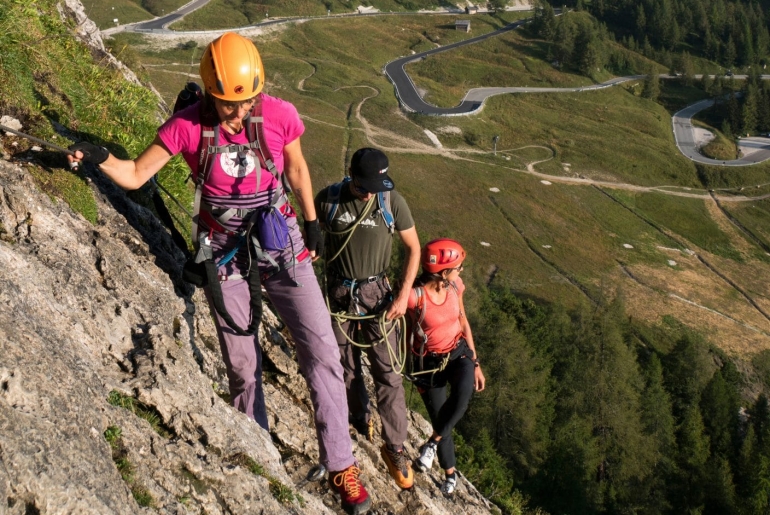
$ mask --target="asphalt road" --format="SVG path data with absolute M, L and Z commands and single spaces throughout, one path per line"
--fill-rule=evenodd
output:
M 127 24 L 102 30 L 101 32 L 107 35 L 122 31 L 133 32 L 157 32 L 181 35 L 188 34 L 198 34 L 202 31 L 179 31 L 167 29 L 167 26 L 193 11 L 199 9 L 211 1 L 209 0 L 193 0 L 172 13 L 152 20 Z M 353 12 L 330 14 L 326 16 L 292 17 L 282 17 L 271 19 L 248 26 L 217 30 L 211 30 L 205 32 L 216 32 L 237 31 L 244 29 L 263 27 L 271 25 L 287 23 L 294 23 L 313 20 L 317 20 L 352 17 L 393 15 L 410 16 L 418 13 L 413 12 L 390 12 L 375 11 L 371 12 Z M 461 10 L 453 11 L 439 11 L 423 14 L 438 15 L 463 15 Z
M 404 68 L 407 64 L 466 45 L 474 44 L 516 29 L 531 20 L 527 19 L 514 22 L 496 31 L 462 41 L 409 56 L 399 58 L 385 65 L 384 72 L 394 85 L 397 97 L 404 108 L 417 113 L 442 116 L 467 115 L 481 110 L 486 99 L 495 95 L 514 93 L 554 93 L 579 92 L 603 89 L 628 81 L 644 79 L 644 75 L 618 77 L 600 84 L 571 88 L 529 87 L 495 87 L 473 88 L 468 91 L 460 104 L 451 108 L 442 108 L 431 105 L 424 101 Z M 729 161 L 721 161 L 708 158 L 699 153 L 691 120 L 696 113 L 713 105 L 713 100 L 705 100 L 687 107 L 674 114 L 672 118 L 672 124 L 676 144 L 681 153 L 690 159 L 703 164 L 725 166 L 743 166 L 755 164 L 770 159 L 770 138 L 748 138 L 741 140 L 741 147 L 758 149 L 743 157 Z M 165 27 L 175 21 L 207 4 L 211 0 L 193 0 L 170 14 L 153 20 L 131 24 L 103 31 L 109 33 L 124 30 L 140 32 L 146 31 L 165 32 Z M 382 13 L 346 13 L 332 17 L 377 15 Z M 262 26 L 286 22 L 287 19 L 276 19 L 256 24 Z M 735 75 L 734 79 L 746 79 L 745 75 Z M 672 78 L 665 74 L 660 78 Z M 764 80 L 770 77 L 763 75 Z
M 385 65 L 384 71 L 386 75 L 394 85 L 398 99 L 406 109 L 419 113 L 435 115 L 456 115 L 467 114 L 479 110 L 482 106 L 484 97 L 478 100 L 466 97 L 458 106 L 451 108 L 439 108 L 423 101 L 411 79 L 404 69 L 406 64 L 423 59 L 431 55 L 451 50 L 466 45 L 477 43 L 515 29 L 531 20 L 527 19 L 514 22 L 496 31 L 486 34 L 409 56 L 399 58 Z
M 672 116 L 672 126 L 677 147 L 683 155 L 696 162 L 709 165 L 728 166 L 744 166 L 756 164 L 770 159 L 770 139 L 764 138 L 744 138 L 740 140 L 740 146 L 757 150 L 737 159 L 725 161 L 711 159 L 699 153 L 697 144 L 695 140 L 695 130 L 692 124 L 692 117 L 698 112 L 711 107 L 714 103 L 714 99 L 707 99 L 691 105 L 679 111 Z
M 135 31 L 139 32 L 143 31 L 162 30 L 168 25 L 190 13 L 206 5 L 211 0 L 192 0 L 175 11 L 169 14 L 152 20 L 128 24 L 114 28 L 106 29 L 102 31 L 105 35 L 121 31 Z

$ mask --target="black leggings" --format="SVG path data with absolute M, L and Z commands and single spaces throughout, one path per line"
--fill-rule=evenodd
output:
M 466 345 L 465 340 L 461 340 L 457 347 L 450 353 L 450 360 L 445 369 L 432 375 L 428 374 L 424 375 L 416 383 L 431 420 L 434 431 L 442 438 L 438 446 L 438 457 L 441 467 L 446 470 L 452 468 L 456 465 L 456 461 L 452 431 L 466 411 L 474 391 L 475 381 L 475 366 L 471 358 L 472 354 Z M 423 359 L 423 370 L 428 370 L 436 368 L 440 365 L 442 358 L 426 356 Z M 420 358 L 413 356 L 415 370 L 419 370 L 419 364 Z M 452 390 L 447 398 L 447 383 Z

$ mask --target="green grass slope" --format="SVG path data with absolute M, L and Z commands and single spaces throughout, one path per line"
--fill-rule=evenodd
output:
M 429 117 L 402 112 L 381 69 L 389 60 L 459 37 L 443 16 L 381 16 L 288 25 L 255 37 L 266 66 L 266 91 L 295 103 L 307 128 L 301 142 L 317 189 L 340 179 L 354 149 L 369 144 L 388 152 L 393 177 L 412 208 L 422 242 L 443 235 L 459 239 L 468 250 L 466 305 L 489 380 L 488 390 L 474 399 L 463 434 L 479 438 L 460 447 L 460 469 L 509 513 L 524 513 L 522 491 L 555 514 L 577 509 L 582 512 L 656 511 L 652 493 L 680 502 L 678 484 L 690 484 L 692 448 L 709 449 L 709 436 L 740 434 L 714 427 L 750 404 L 738 397 L 770 388 L 767 375 L 770 346 L 770 207 L 762 195 L 770 193 L 768 165 L 739 170 L 695 166 L 678 155 L 671 133 L 670 112 L 695 93 L 671 88 L 658 103 L 641 98 L 635 85 L 582 94 L 508 95 L 491 98 L 481 113 L 466 117 Z M 52 0 L 40 0 L 33 5 L 0 3 L 0 112 L 21 118 L 26 130 L 63 146 L 81 137 L 105 144 L 120 157 L 133 157 L 151 141 L 161 120 L 156 98 L 144 88 L 131 85 L 68 35 L 74 27 L 62 24 Z M 537 46 L 510 34 L 487 65 L 472 49 L 465 57 L 475 79 L 517 80 L 507 67 L 547 84 L 571 84 L 585 80 L 544 65 Z M 68 170 L 60 153 L 27 154 L 28 141 L 5 147 L 15 160 L 34 158 L 27 166 L 42 188 L 98 223 L 92 191 L 85 176 Z M 163 51 L 144 36 L 122 35 L 112 44 L 128 46 L 170 103 L 202 50 L 176 40 Z M 461 73 L 460 67 L 421 69 L 435 99 L 457 96 L 458 84 L 441 82 Z M 177 160 L 160 172 L 160 179 L 184 204 L 191 204 L 186 169 Z M 641 426 L 643 415 L 648 421 L 670 419 L 670 434 Z M 659 475 L 655 464 L 672 455 L 676 461 L 672 475 Z M 673 431 L 697 424 L 697 446 Z M 709 378 L 730 384 L 730 404 L 717 398 L 727 387 Z M 688 327 L 722 350 L 709 349 Z M 727 358 L 739 358 L 743 376 Z M 475 23 L 493 30 L 497 20 Z M 501 136 L 494 154 L 492 137 Z
M 0 42 L 4 48 L 0 61 L 0 113 L 14 116 L 22 122 L 24 131 L 64 147 L 83 139 L 106 145 L 115 155 L 123 157 L 135 156 L 153 139 L 159 118 L 158 105 L 159 99 L 146 88 L 128 83 L 120 73 L 108 66 L 101 56 L 96 61 L 89 50 L 71 37 L 72 22 L 63 23 L 53 1 L 38 1 L 34 7 L 19 3 L 0 2 Z M 93 195 L 83 174 L 64 168 L 66 162 L 63 155 L 55 152 L 46 152 L 42 154 L 47 169 L 29 168 L 44 189 L 52 195 L 63 199 L 92 222 L 97 221 Z M 176 160 L 167 170 L 164 178 L 168 187 L 182 198 L 190 198 L 182 181 L 186 173 Z M 18 147 L 10 147 L 11 154 L 23 157 L 31 144 L 22 138 Z
M 256 1 L 234 0 L 212 0 L 209 4 L 187 16 L 182 20 L 171 27 L 175 30 L 206 30 L 246 26 L 261 22 L 269 18 L 275 18 L 334 15 L 335 14 L 356 13 L 359 6 L 373 7 L 383 13 L 394 12 L 414 12 L 420 10 L 457 9 L 456 5 L 441 1 L 427 0 L 370 0 L 366 2 L 356 2 L 349 0 L 260 0 Z
M 117 18 L 120 25 L 147 20 L 170 13 L 186 4 L 187 0 L 112 0 L 108 2 L 101 0 L 81 0 L 88 16 L 101 30 L 115 26 L 114 18 Z
M 703 330 L 731 352 L 744 353 L 770 347 L 770 322 L 754 304 L 769 313 L 770 301 L 761 289 L 770 285 L 766 254 L 755 240 L 741 232 L 708 196 L 702 181 L 708 175 L 713 183 L 728 174 L 731 187 L 769 182 L 768 165 L 752 167 L 752 172 L 712 169 L 705 174 L 677 152 L 671 131 L 670 111 L 697 97 L 697 92 L 666 85 L 660 104 L 641 98 L 637 84 L 578 94 L 503 95 L 489 99 L 479 115 L 447 118 L 402 113 L 381 68 L 392 59 L 463 37 L 440 16 L 385 16 L 354 19 L 325 20 L 288 26 L 255 39 L 266 64 L 267 91 L 297 104 L 307 129 L 302 141 L 317 189 L 340 178 L 353 150 L 367 144 L 381 147 L 391 156 L 393 176 L 413 209 L 422 240 L 440 236 L 456 237 L 469 247 L 469 275 L 474 286 L 481 289 L 490 281 L 508 285 L 527 297 L 569 305 L 588 304 L 604 295 L 623 292 L 639 318 L 655 323 L 668 314 Z M 463 88 L 475 85 L 573 85 L 590 83 L 589 79 L 557 71 L 542 61 L 542 48 L 515 32 L 460 52 L 459 65 L 431 67 L 422 64 L 416 80 L 432 80 L 431 95 L 453 99 L 447 105 L 458 103 Z M 744 212 L 743 203 L 731 203 L 761 239 L 767 233 L 768 222 L 761 209 Z M 180 62 L 179 50 L 161 52 L 137 45 L 141 60 Z M 474 17 L 480 30 L 494 30 L 501 22 L 493 17 Z M 169 100 L 180 87 L 182 76 L 177 73 L 164 93 Z M 152 79 L 171 74 L 156 67 L 147 69 Z M 444 148 L 436 148 L 424 131 L 435 133 Z M 500 135 L 497 155 L 491 154 L 494 135 Z M 453 62 L 453 52 L 442 56 L 443 63 Z M 466 82 L 454 80 L 469 69 Z M 190 70 L 182 61 L 175 71 Z M 496 57 L 485 63 L 483 56 L 490 53 Z

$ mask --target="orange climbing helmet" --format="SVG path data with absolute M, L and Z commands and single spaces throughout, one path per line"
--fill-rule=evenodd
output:
M 421 263 L 424 271 L 434 274 L 450 268 L 455 268 L 461 265 L 465 258 L 466 254 L 463 248 L 457 241 L 446 238 L 440 238 L 429 242 L 422 248 Z
M 260 93 L 264 84 L 264 69 L 262 61 L 256 47 L 252 41 L 235 33 L 227 32 L 210 43 L 205 50 L 200 62 L 200 73 L 204 86 L 204 90 L 217 98 L 227 101 L 244 101 L 250 99 Z

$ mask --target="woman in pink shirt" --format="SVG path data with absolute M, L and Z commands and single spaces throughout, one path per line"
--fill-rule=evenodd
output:
M 330 471 L 329 482 L 342 499 L 343 508 L 354 514 L 366 513 L 372 502 L 358 476 L 360 472 L 352 453 L 347 421 L 348 409 L 339 351 L 330 318 L 310 261 L 322 254 L 322 237 L 316 216 L 310 174 L 299 143 L 305 128 L 293 104 L 264 93 L 264 66 L 253 42 L 231 31 L 210 42 L 201 60 L 200 71 L 205 93 L 203 100 L 179 111 L 160 127 L 156 138 L 135 160 L 118 159 L 102 147 L 82 142 L 69 148 L 77 153 L 73 161 L 85 161 L 96 165 L 120 187 L 136 190 L 157 173 L 174 155 L 181 154 L 189 165 L 197 184 L 193 236 L 201 263 L 206 263 L 207 300 L 214 309 L 220 345 L 228 374 L 232 404 L 268 431 L 269 423 L 262 386 L 261 354 L 256 330 L 261 314 L 260 282 L 295 341 L 299 366 L 307 381 L 314 410 L 321 463 Z M 284 182 L 289 184 L 304 219 L 305 239 L 300 232 L 296 214 L 289 203 Z
M 412 349 L 413 372 L 416 384 L 427 409 L 433 426 L 433 434 L 420 450 L 420 456 L 415 462 L 415 467 L 422 472 L 429 470 L 437 454 L 440 466 L 445 470 L 445 480 L 441 488 L 442 493 L 449 495 L 455 491 L 457 481 L 455 471 L 456 460 L 451 432 L 464 414 L 474 391 L 482 391 L 486 384 L 476 353 L 470 326 L 465 315 L 462 298 L 465 288 L 460 276 L 466 254 L 459 242 L 445 238 L 431 241 L 423 249 L 421 259 L 423 272 L 416 282 L 409 299 L 408 312 L 411 316 L 414 338 Z M 451 386 L 451 395 L 447 398 L 446 384 Z

